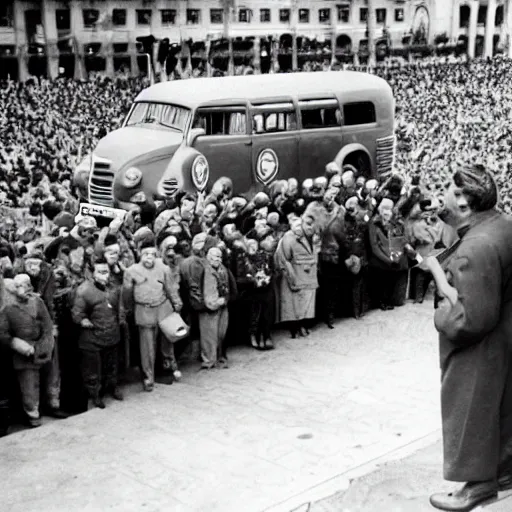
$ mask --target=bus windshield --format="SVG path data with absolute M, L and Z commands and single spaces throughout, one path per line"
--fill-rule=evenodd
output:
M 132 126 L 140 124 L 155 124 L 182 132 L 184 132 L 190 115 L 190 109 L 175 105 L 158 103 L 142 102 L 138 102 L 132 109 L 127 119 L 126 126 Z

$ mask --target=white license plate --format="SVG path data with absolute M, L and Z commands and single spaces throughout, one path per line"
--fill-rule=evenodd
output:
M 127 212 L 125 210 L 109 207 L 85 203 L 80 204 L 80 215 L 84 216 L 103 217 L 111 219 L 118 218 L 124 218 Z

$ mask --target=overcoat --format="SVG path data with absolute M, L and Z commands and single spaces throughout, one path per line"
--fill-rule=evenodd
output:
M 320 242 L 311 243 L 303 236 L 297 237 L 290 229 L 279 242 L 275 255 L 275 263 L 281 274 L 278 284 L 279 296 L 279 322 L 293 321 L 314 318 L 316 293 L 318 286 L 317 274 L 318 270 L 318 256 L 320 249 Z
M 511 362 L 512 328 L 512 221 L 506 216 L 492 210 L 476 214 L 469 227 L 459 233 L 460 239 L 454 247 L 454 251 L 443 263 L 449 282 L 458 290 L 459 300 L 452 308 L 446 299 L 438 302 L 435 314 L 435 326 L 439 333 L 441 376 L 441 396 L 444 454 L 444 475 L 447 480 L 463 482 L 496 479 L 499 463 L 510 451 L 512 436 L 512 383 Z

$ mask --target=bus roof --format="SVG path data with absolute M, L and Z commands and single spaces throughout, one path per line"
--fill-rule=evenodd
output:
M 332 71 L 330 72 L 308 72 L 273 74 L 204 78 L 188 80 L 176 80 L 158 83 L 140 92 L 135 101 L 140 102 L 174 103 L 190 108 L 195 108 L 202 105 L 218 102 L 255 100 L 260 98 L 284 96 L 296 98 L 311 95 L 316 98 L 320 94 L 340 94 L 346 92 L 379 90 L 389 95 L 392 91 L 388 83 L 383 79 L 368 73 L 349 71 Z

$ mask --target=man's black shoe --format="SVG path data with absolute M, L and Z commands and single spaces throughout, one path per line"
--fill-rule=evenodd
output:
M 96 407 L 101 409 L 105 409 L 106 407 L 106 406 L 102 398 L 98 397 L 94 399 L 93 400 L 93 405 Z
M 50 408 L 52 409 L 48 409 L 47 414 L 49 416 L 58 419 L 65 419 L 69 417 L 70 415 L 60 409 Z
M 174 377 L 172 373 L 173 372 L 169 372 L 164 374 L 157 377 L 156 377 L 155 381 L 160 384 L 168 385 L 172 385 L 174 381 Z
M 501 474 L 498 478 L 498 490 L 501 492 L 506 491 L 512 489 L 512 470 L 509 472 Z
M 441 510 L 456 512 L 469 512 L 478 505 L 497 497 L 498 491 L 498 485 L 496 481 L 487 481 L 485 482 L 468 482 L 459 490 L 452 493 L 441 493 L 435 494 L 430 497 L 430 502 L 432 506 Z

